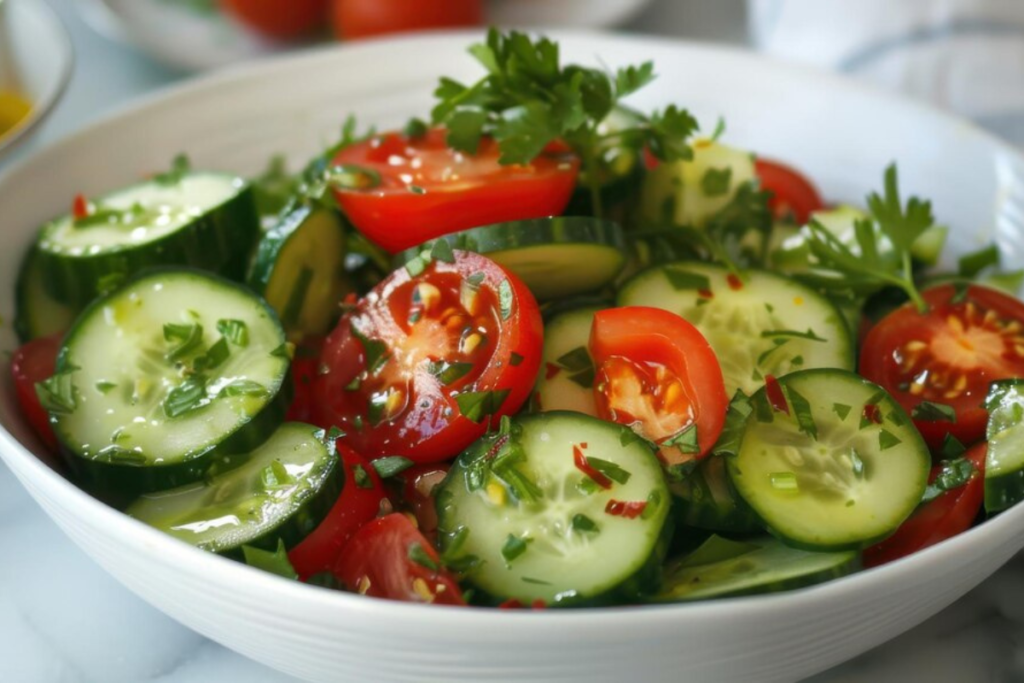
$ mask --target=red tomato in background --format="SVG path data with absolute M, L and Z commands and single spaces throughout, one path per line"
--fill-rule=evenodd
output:
M 50 423 L 48 414 L 41 404 L 35 389 L 35 384 L 54 376 L 57 356 L 61 346 L 62 332 L 54 335 L 35 339 L 26 343 L 15 351 L 11 360 L 11 371 L 20 408 L 29 424 L 51 452 L 57 452 L 58 443 Z
M 969 529 L 981 508 L 984 496 L 984 474 L 988 443 L 981 443 L 970 449 L 964 456 L 974 465 L 975 471 L 967 483 L 958 488 L 947 491 L 920 507 L 901 525 L 893 535 L 880 543 L 865 549 L 863 557 L 865 567 L 873 567 L 901 558 L 952 537 Z M 936 465 L 931 471 L 929 482 L 933 482 L 942 469 L 941 465 Z
M 914 419 L 930 449 L 938 449 L 949 433 L 968 446 L 984 438 L 988 415 L 982 404 L 993 381 L 1024 376 L 1024 304 L 997 290 L 970 284 L 961 298 L 955 285 L 947 284 L 925 290 L 922 294 L 930 309 L 922 314 L 911 303 L 902 306 L 886 316 L 868 332 L 861 349 L 859 369 L 862 375 L 886 389 L 913 417 L 915 408 L 925 401 L 952 407 L 956 421 Z
M 454 151 L 446 145 L 446 129 L 432 129 L 422 138 L 410 138 L 400 133 L 389 133 L 343 148 L 332 161 L 336 165 L 350 165 L 380 174 L 380 184 L 364 189 L 339 189 L 334 192 L 339 205 L 355 226 L 373 242 L 393 253 L 415 246 L 435 237 L 473 227 L 514 220 L 558 215 L 564 210 L 574 190 L 579 170 L 579 159 L 563 150 L 543 153 L 527 165 L 501 165 L 498 161 L 500 154 L 497 143 L 491 139 L 483 139 L 476 154 L 469 155 Z
M 706 455 L 723 429 L 728 402 L 720 365 L 708 342 L 694 326 L 679 316 L 661 309 L 637 306 L 600 310 L 594 316 L 589 345 L 596 371 L 594 390 L 599 417 L 630 426 L 644 437 L 655 442 L 664 442 L 692 427 L 696 426 L 698 453 L 683 453 L 677 448 L 661 448 L 661 456 L 671 464 Z
M 342 39 L 354 39 L 393 33 L 442 28 L 480 26 L 483 21 L 483 0 L 334 0 L 332 10 L 334 31 Z
M 345 482 L 344 489 L 324 520 L 304 539 L 288 553 L 289 559 L 300 578 L 303 582 L 315 574 L 332 571 L 341 550 L 358 529 L 375 519 L 383 509 L 391 509 L 386 503 L 387 497 L 380 477 L 369 461 L 342 444 L 336 444 L 345 472 Z
M 295 388 L 293 401 L 286 416 L 286 421 L 295 421 L 309 423 L 313 421 L 312 384 L 318 370 L 324 339 L 319 337 L 306 339 L 297 345 L 291 367 L 292 380 Z
M 808 178 L 795 169 L 780 162 L 759 158 L 755 162 L 755 172 L 759 179 L 762 189 L 772 192 L 773 196 L 769 201 L 769 206 L 776 220 L 782 220 L 791 217 L 799 226 L 807 223 L 812 213 L 825 209 L 824 204 L 818 191 Z
M 449 470 L 449 465 L 441 463 L 433 463 L 414 466 L 396 475 L 392 480 L 398 485 L 399 489 L 395 494 L 393 500 L 397 509 L 410 512 L 416 519 L 418 528 L 431 542 L 435 541 L 438 519 L 433 491 L 442 482 Z
M 522 281 L 479 253 L 455 251 L 454 263 L 435 261 L 414 277 L 404 267 L 395 271 L 355 305 L 328 338 L 322 356 L 322 370 L 313 381 L 314 422 L 326 428 L 337 426 L 346 433 L 342 441 L 369 458 L 399 454 L 419 463 L 444 460 L 454 456 L 485 433 L 493 417 L 515 413 L 529 397 L 539 365 L 542 346 L 542 323 L 537 303 Z M 470 416 L 463 415 L 460 400 Z
M 405 601 L 451 605 L 466 605 L 454 576 L 442 567 L 437 552 L 405 514 L 393 513 L 364 525 L 346 545 L 335 566 L 335 575 L 348 590 L 366 595 Z
M 325 24 L 328 18 L 330 0 L 220 0 L 221 9 L 247 27 L 270 39 L 287 40 L 298 38 Z

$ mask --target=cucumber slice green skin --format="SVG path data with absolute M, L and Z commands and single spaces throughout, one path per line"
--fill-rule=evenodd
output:
M 760 520 L 735 490 L 729 478 L 724 456 L 711 456 L 701 460 L 694 470 L 681 481 L 669 481 L 669 488 L 673 496 L 673 511 L 678 527 L 692 527 L 712 531 L 736 534 L 749 534 L 761 532 L 763 528 Z
M 475 559 L 480 563 L 467 573 L 467 580 L 496 602 L 514 598 L 528 605 L 538 599 L 552 605 L 571 606 L 637 599 L 638 594 L 656 589 L 660 576 L 659 568 L 670 539 L 669 499 L 660 464 L 650 447 L 624 427 L 576 413 L 556 412 L 525 416 L 470 447 L 456 461 L 438 490 L 436 503 L 439 519 L 438 535 L 442 548 L 458 562 Z M 583 483 L 590 480 L 574 463 L 574 447 L 586 442 L 585 456 L 614 463 L 630 474 L 626 482 L 613 481 L 610 489 Z M 630 518 L 611 515 L 605 510 L 612 500 L 646 502 L 642 512 Z M 521 487 L 506 483 L 515 476 L 529 479 L 540 493 L 535 500 L 516 498 L 515 491 Z M 525 551 L 507 560 L 509 536 L 527 540 Z M 597 527 L 597 531 L 583 531 L 571 521 L 582 514 Z
M 102 249 L 98 253 L 81 255 L 65 253 L 50 236 L 72 219 L 66 216 L 44 226 L 38 243 L 40 263 L 49 292 L 54 299 L 74 308 L 82 308 L 100 294 L 109 291 L 140 271 L 150 267 L 183 266 L 213 272 L 236 281 L 244 281 L 251 253 L 259 238 L 260 222 L 252 189 L 247 185 L 240 185 L 235 193 L 220 204 L 205 211 L 179 228 L 147 242 L 131 247 L 118 246 Z M 222 176 L 223 183 L 237 182 L 230 176 Z M 216 176 L 216 174 L 193 174 L 193 176 Z
M 65 331 L 71 327 L 79 310 L 56 301 L 47 290 L 42 268 L 39 261 L 37 249 L 34 245 L 22 260 L 16 285 L 16 303 L 15 330 L 22 344 L 40 337 L 44 337 Z
M 345 271 L 347 235 L 342 218 L 335 212 L 315 205 L 300 204 L 283 214 L 275 227 L 263 234 L 258 245 L 248 281 L 252 288 L 265 297 L 278 314 L 290 336 L 324 336 L 335 324 L 339 315 L 338 302 L 356 289 Z
M 284 332 L 272 309 L 245 287 L 208 273 L 192 270 L 154 270 L 144 274 L 88 306 L 65 337 L 57 365 L 57 376 L 69 376 L 72 409 L 51 411 L 51 420 L 64 456 L 82 486 L 117 507 L 140 494 L 181 485 L 201 478 L 219 457 L 249 451 L 269 437 L 283 421 L 293 395 Z M 198 404 L 171 418 L 164 405 L 171 391 L 181 386 L 203 353 L 223 338 L 217 328 L 220 319 L 239 319 L 245 321 L 248 341 L 244 347 L 227 343 L 229 354 L 219 365 L 198 373 L 207 379 Z M 176 343 L 161 336 L 163 324 L 197 322 L 203 327 L 201 344 L 175 363 L 163 354 Z M 221 388 L 240 380 L 260 383 L 260 391 L 218 397 Z
M 318 427 L 302 423 L 286 423 L 234 468 L 211 476 L 206 481 L 140 497 L 125 511 L 131 516 L 199 548 L 241 559 L 241 545 L 275 550 L 279 539 L 289 548 L 294 547 L 323 520 L 339 496 L 344 484 L 344 471 L 335 454 L 333 444 Z M 294 479 L 286 484 L 266 486 L 267 478 L 278 476 L 270 466 L 276 459 Z
M 854 347 L 848 326 L 834 305 L 811 289 L 793 280 L 767 271 L 748 270 L 737 287 L 735 276 L 721 266 L 697 262 L 679 262 L 650 268 L 633 277 L 619 292 L 617 302 L 621 306 L 652 306 L 676 313 L 697 327 L 712 346 L 721 363 L 727 394 L 732 395 L 740 388 L 748 396 L 761 387 L 767 375 L 781 376 L 793 371 L 812 368 L 835 368 L 849 370 L 854 368 Z
M 588 306 L 562 313 L 545 323 L 542 361 L 536 382 L 534 393 L 536 408 L 543 412 L 566 410 L 582 413 L 596 417 L 597 411 L 593 388 L 594 373 L 593 362 L 587 351 L 593 316 L 605 306 Z M 549 366 L 559 369 L 557 373 L 549 373 Z M 584 358 L 589 361 L 589 365 L 583 363 Z
M 819 369 L 796 372 L 777 380 L 790 414 L 775 409 L 764 388 L 751 397 L 751 409 L 737 454 L 727 456 L 729 475 L 738 492 L 764 523 L 769 532 L 791 547 L 814 551 L 838 551 L 864 548 L 890 535 L 916 509 L 924 493 L 931 466 L 929 450 L 906 412 L 880 387 L 849 371 Z M 880 421 L 865 418 L 865 406 L 877 406 L 868 412 Z
M 990 405 L 990 414 L 987 430 L 988 447 L 984 483 L 984 503 L 987 514 L 995 514 L 1011 507 L 1024 499 L 1024 380 L 1007 380 L 994 383 L 990 397 L 999 396 L 998 401 Z
M 847 551 L 824 553 L 793 549 L 770 537 L 734 542 L 714 536 L 688 556 L 666 566 L 664 589 L 650 601 L 655 602 L 681 602 L 714 598 L 731 597 L 786 591 L 806 587 L 851 574 L 860 568 L 860 554 L 855 551 Z M 705 556 L 712 561 L 701 561 L 700 556 Z M 714 559 L 715 554 L 721 555 L 720 559 Z
M 438 240 L 445 240 L 452 248 L 476 252 L 487 256 L 520 277 L 539 300 L 569 297 L 596 291 L 613 282 L 625 266 L 628 254 L 624 233 L 617 223 L 588 217 L 563 216 L 510 222 L 475 228 L 450 234 L 399 253 L 395 258 L 395 267 L 400 267 L 428 252 Z

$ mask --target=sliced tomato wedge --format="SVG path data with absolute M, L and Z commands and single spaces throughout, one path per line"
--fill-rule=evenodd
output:
M 415 517 L 419 530 L 431 541 L 435 541 L 438 519 L 434 496 L 434 490 L 448 474 L 449 466 L 443 463 L 432 463 L 414 466 L 398 474 L 392 479 L 399 487 L 392 498 L 396 509 L 409 512 Z
M 488 138 L 482 139 L 476 154 L 467 154 L 450 149 L 446 144 L 447 129 L 435 128 L 420 137 L 411 138 L 395 131 L 344 148 L 334 157 L 333 163 L 364 179 L 368 187 L 335 190 L 337 201 L 352 223 L 372 241 L 392 253 L 416 246 L 432 238 L 464 229 L 506 221 L 557 215 L 564 210 L 575 187 L 580 160 L 560 147 L 543 153 L 527 165 L 501 165 L 497 141 Z
M 799 225 L 807 224 L 811 214 L 825 208 L 819 192 L 810 180 L 797 170 L 780 162 L 761 158 L 755 160 L 755 172 L 760 181 L 761 188 L 772 193 L 772 197 L 769 201 L 769 206 L 776 220 L 792 220 Z
M 1024 376 L 1024 304 L 999 291 L 978 285 L 960 286 L 945 284 L 921 292 L 930 309 L 922 314 L 911 304 L 904 305 L 886 316 L 869 331 L 863 343 L 860 358 L 860 374 L 884 387 L 908 411 L 932 450 L 940 447 L 948 433 L 968 446 L 984 438 L 988 415 L 982 404 L 992 381 Z M 944 411 L 953 412 L 954 419 L 944 419 Z
M 906 556 L 959 534 L 970 528 L 981 509 L 984 496 L 984 474 L 987 449 L 987 443 L 980 443 L 966 452 L 964 457 L 974 465 L 974 472 L 964 485 L 944 492 L 920 507 L 904 522 L 892 536 L 864 551 L 863 559 L 865 567 L 874 567 Z M 929 482 L 933 484 L 943 468 L 938 464 L 931 471 Z
M 349 40 L 402 32 L 426 30 L 430 29 L 479 26 L 483 20 L 483 1 L 479 0 L 412 1 L 408 0 L 333 0 L 333 21 L 336 34 L 344 39 Z
M 305 339 L 296 346 L 294 358 L 291 367 L 291 371 L 294 387 L 294 397 L 286 417 L 286 421 L 312 422 L 313 417 L 313 410 L 312 383 L 317 373 L 320 354 L 325 340 L 320 337 Z
M 542 323 L 536 300 L 520 280 L 489 259 L 475 253 L 456 251 L 452 263 L 435 260 L 414 277 L 406 267 L 394 272 L 354 306 L 328 338 L 322 356 L 322 367 L 313 384 L 315 423 L 325 427 L 337 426 L 346 433 L 342 441 L 369 458 L 401 454 L 417 463 L 448 460 L 485 433 L 494 417 L 516 412 L 529 396 L 540 362 Z
M 344 489 L 324 520 L 304 539 L 288 553 L 289 559 L 301 580 L 305 581 L 315 574 L 333 571 L 335 563 L 344 546 L 359 529 L 376 518 L 383 511 L 391 511 L 383 484 L 377 472 L 368 460 L 342 444 L 336 445 L 346 476 Z
M 405 514 L 393 513 L 371 522 L 360 529 L 345 546 L 335 566 L 335 575 L 348 590 L 366 595 L 404 601 L 451 605 L 466 605 L 455 578 L 442 567 L 438 553 Z
M 722 431 L 728 404 L 722 373 L 718 360 L 705 338 L 694 326 L 679 316 L 657 308 L 635 306 L 603 310 L 595 313 L 589 344 L 596 371 L 594 388 L 599 417 L 629 426 L 642 436 L 661 445 L 661 457 L 670 465 L 706 455 Z
M 41 404 L 35 388 L 36 383 L 54 376 L 57 356 L 60 349 L 63 332 L 54 335 L 31 340 L 16 350 L 11 358 L 11 371 L 20 408 L 31 427 L 50 451 L 56 453 L 58 448 L 58 442 L 51 426 L 48 413 Z
M 224 11 L 247 27 L 270 39 L 281 40 L 293 40 L 311 32 L 327 21 L 330 0 L 219 0 L 219 4 Z

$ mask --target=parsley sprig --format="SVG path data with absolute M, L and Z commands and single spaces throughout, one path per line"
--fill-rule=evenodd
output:
M 934 224 L 931 203 L 911 196 L 904 206 L 900 196 L 896 165 L 892 164 L 886 169 L 883 196 L 873 192 L 867 200 L 871 218 L 855 221 L 854 231 L 857 250 L 844 243 L 818 221 L 812 220 L 807 227 L 810 233 L 809 246 L 818 263 L 815 267 L 834 272 L 843 278 L 845 285 L 857 288 L 868 289 L 891 285 L 904 291 L 920 312 L 925 312 L 928 307 L 918 291 L 914 281 L 911 248 L 918 237 Z M 885 260 L 880 258 L 883 237 L 888 240 L 896 254 L 899 265 L 895 270 L 885 267 Z
M 581 159 L 583 175 L 589 184 L 595 213 L 600 216 L 601 152 L 610 141 L 639 153 L 645 146 L 663 162 L 693 158 L 687 139 L 699 128 L 690 112 L 673 105 L 648 116 L 634 111 L 635 126 L 605 133 L 599 125 L 623 100 L 655 79 L 652 62 L 621 68 L 613 73 L 581 66 L 561 64 L 558 44 L 544 37 L 534 39 L 518 31 L 504 33 L 492 28 L 485 42 L 472 45 L 468 51 L 485 67 L 487 74 L 471 86 L 443 77 L 435 92 L 438 102 L 431 113 L 433 122 L 448 127 L 448 145 L 465 153 L 475 153 L 483 136 L 492 136 L 498 142 L 501 164 L 528 164 L 556 139 L 565 142 Z

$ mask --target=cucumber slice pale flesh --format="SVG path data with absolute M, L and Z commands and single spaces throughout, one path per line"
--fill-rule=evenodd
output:
M 585 306 L 556 315 L 545 323 L 542 362 L 535 387 L 533 406 L 536 411 L 574 411 L 597 417 L 597 411 L 593 387 L 595 370 L 588 349 L 589 338 L 594 314 L 605 306 Z
M 36 338 L 48 336 L 69 330 L 77 315 L 78 309 L 64 304 L 54 299 L 47 290 L 37 251 L 34 245 L 23 259 L 16 286 L 16 306 L 15 331 L 23 343 Z
M 986 512 L 993 514 L 1004 510 L 1024 499 L 1024 380 L 1015 379 L 994 382 L 986 403 L 990 412 L 987 428 L 988 448 L 986 458 L 984 486 L 984 501 Z

